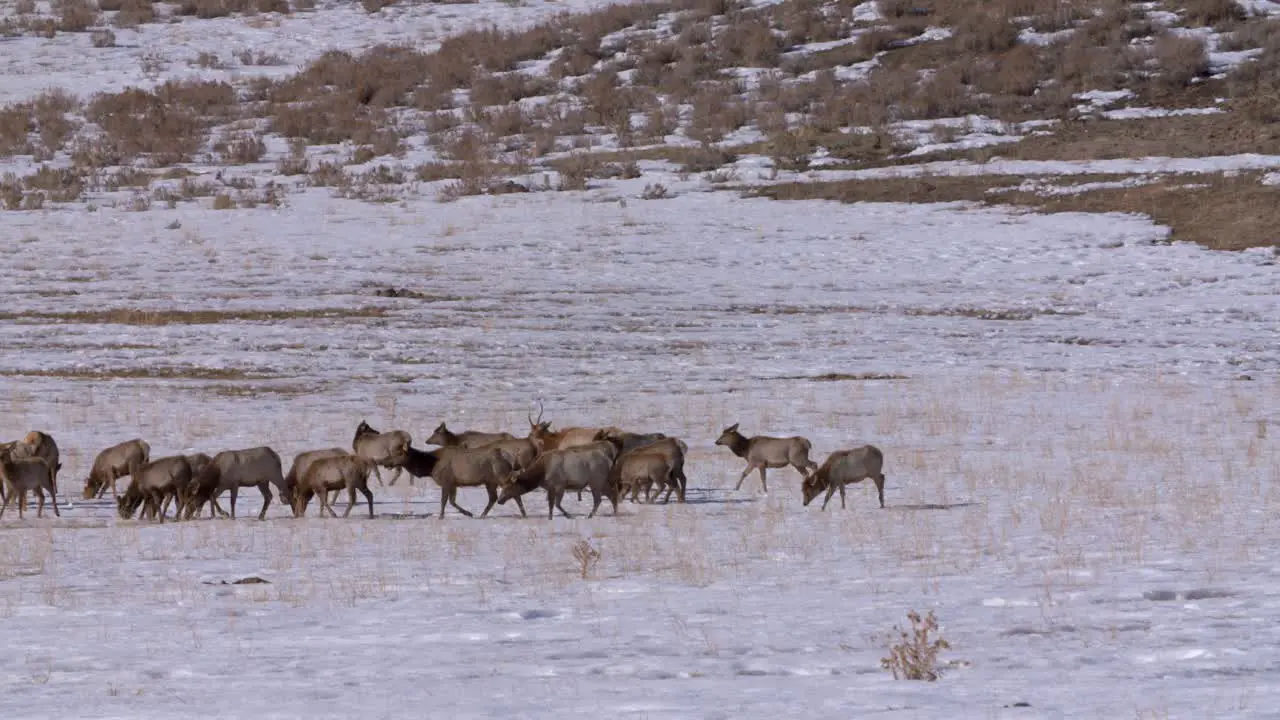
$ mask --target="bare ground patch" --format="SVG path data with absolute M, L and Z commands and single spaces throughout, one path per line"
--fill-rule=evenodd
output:
M 1156 178 L 1148 184 L 1128 187 L 1097 187 L 1098 182 L 1114 183 L 1132 176 L 1118 175 L 1073 175 L 1068 179 L 1058 177 L 1060 194 L 1044 194 L 1043 190 L 1023 190 L 1025 178 L 1016 175 L 938 176 L 779 184 L 755 192 L 775 199 L 825 199 L 846 202 L 970 202 L 1027 207 L 1038 212 L 1118 212 L 1143 214 L 1172 229 L 1170 241 L 1192 241 L 1211 249 L 1240 250 L 1252 247 L 1280 246 L 1280 188 L 1262 184 L 1260 172 L 1244 172 L 1237 174 L 1181 174 Z

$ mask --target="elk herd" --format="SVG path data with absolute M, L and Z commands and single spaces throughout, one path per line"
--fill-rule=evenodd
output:
M 297 453 L 286 473 L 279 454 L 268 446 L 153 458 L 150 445 L 141 438 L 126 440 L 98 452 L 84 485 L 84 499 L 101 499 L 110 488 L 120 518 L 151 518 L 163 523 L 172 505 L 174 520 L 193 520 L 208 507 L 209 517 L 236 517 L 237 496 L 242 489 L 257 488 L 264 500 L 257 517 L 264 520 L 274 495 L 298 517 L 303 517 L 313 497 L 318 500 L 318 515 L 337 517 L 333 504 L 344 490 L 348 500 L 342 517 L 347 517 L 358 503 L 357 493 L 367 501 L 369 517 L 375 517 L 369 479 L 372 474 L 380 485 L 393 485 L 406 473 L 410 482 L 430 476 L 441 490 L 439 516 L 443 517 L 449 505 L 469 518 L 473 514 L 457 503 L 458 488 L 484 487 L 489 499 L 480 517 L 512 500 L 525 518 L 524 496 L 540 488 L 546 493 L 549 516 L 573 517 L 561 506 L 566 492 L 591 493 L 590 519 L 607 499 L 616 515 L 619 500 L 669 503 L 673 492 L 680 503 L 686 500 L 685 458 L 689 448 L 684 441 L 659 432 L 639 433 L 615 427 L 568 427 L 554 431 L 540 409 L 537 420 L 529 416 L 529 433 L 523 438 L 504 432 L 451 432 L 443 421 L 426 441 L 434 450 L 414 448 L 410 434 L 403 430 L 377 431 L 362 420 L 356 428 L 350 450 L 336 446 Z M 767 492 L 766 470 L 791 466 L 801 474 L 804 506 L 825 492 L 823 510 L 837 491 L 845 508 L 845 485 L 871 479 L 876 486 L 880 507 L 884 508 L 883 454 L 872 444 L 832 452 L 820 466 L 809 458 L 813 444 L 804 437 L 744 436 L 735 424 L 723 430 L 714 445 L 723 446 L 747 463 L 734 489 L 739 490 L 753 470 L 758 471 L 762 489 Z M 44 432 L 32 431 L 19 440 L 0 444 L 0 518 L 15 501 L 23 518 L 29 492 L 38 499 L 37 516 L 42 518 L 46 492 L 58 517 L 57 474 L 62 466 L 56 441 Z M 218 501 L 228 495 L 229 513 Z M 121 491 L 119 481 L 127 476 L 130 483 Z M 382 470 L 392 471 L 384 484 Z

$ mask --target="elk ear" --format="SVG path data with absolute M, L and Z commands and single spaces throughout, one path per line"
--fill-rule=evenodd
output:
M 739 425 L 739 423 L 736 423 L 731 426 L 722 431 L 726 433 L 731 432 L 737 432 Z

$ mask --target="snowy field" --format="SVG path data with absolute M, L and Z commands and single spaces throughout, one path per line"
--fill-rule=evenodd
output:
M 1280 705 L 1280 640 L 1270 620 L 1280 611 L 1275 439 L 1280 285 L 1269 252 L 1219 253 L 1162 241 L 1165 231 L 1135 217 L 1045 216 L 966 207 L 782 203 L 701 191 L 645 202 L 624 184 L 603 190 L 374 205 L 300 192 L 281 210 L 52 211 L 6 215 L 0 410 L 4 438 L 43 428 L 63 447 L 63 518 L 0 521 L 1 712 L 7 717 L 404 717 L 634 717 L 638 718 L 917 717 L 978 718 L 1261 717 Z M 437 423 L 523 433 L 539 398 L 556 425 L 608 423 L 680 435 L 690 444 L 688 504 L 632 506 L 585 521 L 586 503 L 565 503 L 578 517 L 547 522 L 540 493 L 528 497 L 529 520 L 508 504 L 488 519 L 436 518 L 437 487 L 375 487 L 377 519 L 293 520 L 278 506 L 259 524 L 256 492 L 242 498 L 241 519 L 163 525 L 117 520 L 108 501 L 82 501 L 77 493 L 96 450 L 126 437 L 146 436 L 155 455 L 270 444 L 287 458 L 301 450 L 349 443 L 357 421 L 410 430 L 419 446 Z M 733 421 L 749 433 L 806 434 L 819 461 L 836 448 L 872 441 L 886 451 L 887 509 L 877 509 L 871 486 L 850 487 L 849 509 L 802 507 L 797 473 L 773 470 L 767 496 L 754 476 L 733 493 L 742 463 L 711 443 Z M 896 681 L 879 666 L 892 631 L 911 609 L 935 611 L 950 649 L 938 683 Z M 570 548 L 585 537 L 602 555 L 584 581 Z M 462 490 L 460 503 L 478 512 L 484 493 Z M 390 286 L 419 297 L 377 297 Z M 222 585 L 252 575 L 268 584 Z

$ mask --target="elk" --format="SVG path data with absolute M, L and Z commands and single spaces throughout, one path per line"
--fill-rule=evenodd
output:
M 724 429 L 714 445 L 725 445 L 737 456 L 745 459 L 748 463 L 735 487 L 735 491 L 739 490 L 746 477 L 754 469 L 758 468 L 763 490 L 767 494 L 766 468 L 781 468 L 791 465 L 805 477 L 818 466 L 809 459 L 808 454 L 812 448 L 809 439 L 799 436 L 785 437 L 755 436 L 748 438 L 738 432 L 738 423 Z
M 20 519 L 24 519 L 28 491 L 34 491 L 38 499 L 37 518 L 42 517 L 45 503 L 44 493 L 48 492 L 52 501 L 55 516 L 60 516 L 56 495 L 55 474 L 54 466 L 42 457 L 17 457 L 11 452 L 0 453 L 0 485 L 7 486 L 8 490 L 3 505 L 0 505 L 0 518 L 14 500 L 17 500 Z
M 443 422 L 427 442 L 438 445 L 442 448 L 456 448 L 471 449 L 496 447 L 502 449 L 517 468 L 522 469 L 532 463 L 539 452 L 537 444 L 530 438 L 517 438 L 507 433 L 477 433 L 471 436 L 472 440 L 468 441 L 463 439 L 469 433 L 455 434 L 447 431 Z
M 534 442 L 539 453 L 588 444 L 602 440 L 605 431 L 599 428 L 579 427 L 572 427 L 553 432 L 550 421 L 542 422 L 543 408 L 540 400 L 540 414 L 536 421 L 529 415 L 530 431 L 527 438 Z
M 374 473 L 380 484 L 384 484 L 378 466 L 396 469 L 389 484 L 393 486 L 401 474 L 407 450 L 411 443 L 411 436 L 407 431 L 395 430 L 382 433 L 375 430 L 362 420 L 357 427 L 352 445 L 354 453 L 374 461 Z M 413 484 L 412 475 L 409 482 Z
M 587 518 L 593 517 L 607 496 L 617 514 L 618 486 L 611 481 L 611 471 L 618 454 L 619 445 L 615 440 L 603 440 L 541 454 L 530 467 L 519 472 L 502 487 L 498 501 L 501 505 L 510 499 L 517 498 L 539 487 L 547 492 L 549 510 L 548 518 L 552 520 L 557 509 L 567 518 L 573 517 L 560 506 L 566 490 L 591 489 L 593 507 Z
M 184 498 L 188 497 L 188 487 L 192 481 L 192 468 L 187 456 L 175 455 L 144 463 L 135 460 L 128 468 L 131 482 L 123 495 L 117 496 L 117 507 L 119 515 L 123 520 L 131 518 L 139 505 L 143 505 L 142 516 L 158 516 L 159 522 L 163 524 L 170 501 L 175 502 L 175 519 L 181 519 Z
M 368 485 L 368 479 L 375 466 L 373 461 L 368 458 L 344 453 L 340 456 L 319 457 L 310 462 L 293 489 L 292 498 L 295 517 L 303 517 L 312 495 L 318 495 L 320 503 L 319 515 L 323 518 L 327 509 L 331 517 L 337 517 L 328 494 L 346 488 L 350 499 L 342 517 L 347 518 L 357 501 L 356 494 L 358 490 L 367 499 L 370 519 L 374 517 L 373 497 Z
M 60 462 L 58 447 L 52 436 L 41 431 L 31 431 L 13 445 L 10 452 L 14 458 L 41 457 L 50 465 L 54 474 L 54 485 L 55 491 L 57 486 L 56 477 L 62 466 Z
M 109 484 L 114 498 L 118 498 L 117 479 L 130 475 L 130 468 L 133 464 L 146 465 L 150 460 L 150 446 L 144 439 L 134 438 L 114 445 L 103 450 L 96 456 L 90 473 L 86 481 L 82 496 L 85 500 L 102 498 Z
M 509 481 L 518 470 L 507 453 L 498 447 L 486 446 L 479 448 L 440 448 L 432 476 L 441 489 L 440 518 L 444 517 L 447 505 L 451 505 L 465 516 L 473 517 L 472 513 L 456 504 L 457 488 L 484 486 L 488 494 L 488 503 L 479 517 L 486 517 L 498 500 L 500 487 Z M 517 504 L 523 517 L 528 517 L 521 499 L 517 498 Z
M 663 503 L 669 502 L 671 492 L 676 491 L 680 502 L 684 502 L 687 479 L 684 473 L 684 464 L 687 446 L 682 440 L 664 437 L 659 440 L 624 451 L 618 457 L 611 472 L 612 481 L 618 486 L 620 496 L 625 496 L 630 491 L 632 501 L 637 502 L 640 489 L 644 489 L 646 503 L 656 499 L 666 487 Z M 657 491 L 650 500 L 650 489 L 657 485 Z
M 845 485 L 854 484 L 868 478 L 872 479 L 876 486 L 880 507 L 884 508 L 884 490 L 885 476 L 882 472 L 883 458 L 882 451 L 873 445 L 865 445 L 859 447 L 833 452 L 816 471 L 805 478 L 802 484 L 803 504 L 807 507 L 813 499 L 825 489 L 826 496 L 820 509 L 824 510 L 837 488 L 840 494 L 841 508 L 845 510 Z
M 218 452 L 193 482 L 186 510 L 186 518 L 192 517 L 205 502 L 210 502 L 217 509 L 217 498 L 225 491 L 230 491 L 230 517 L 234 520 L 239 489 L 243 487 L 258 487 L 263 497 L 263 505 L 257 519 L 263 520 L 272 499 L 270 485 L 280 487 L 283 483 L 281 462 L 277 453 L 269 447 L 262 446 L 248 449 Z
M 448 429 L 445 422 L 441 422 L 426 442 L 427 444 L 447 447 L 478 448 L 501 440 L 516 440 L 515 436 L 505 432 L 498 432 L 494 433 L 477 431 L 466 431 L 455 434 Z
M 321 459 L 347 456 L 351 454 L 343 448 L 337 447 L 306 451 L 296 455 L 288 472 L 283 478 L 283 482 L 278 488 L 278 496 L 281 503 L 288 504 L 291 508 L 295 508 L 294 495 L 294 490 L 298 482 L 306 473 L 309 467 L 315 462 Z M 336 497 L 336 490 L 329 498 L 330 506 Z

